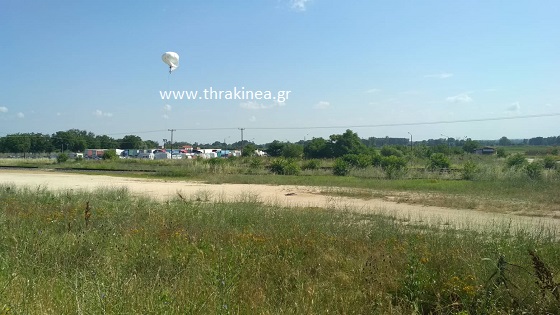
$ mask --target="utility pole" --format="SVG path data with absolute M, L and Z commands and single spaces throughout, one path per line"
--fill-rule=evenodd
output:
M 241 132 L 241 153 L 243 153 L 243 131 L 246 129 L 244 128 L 238 128 Z
M 170 146 L 171 158 L 172 160 L 173 141 L 173 132 L 177 130 L 175 129 L 169 129 L 167 130 L 171 132 L 171 138 L 170 142 L 171 142 Z
M 408 133 L 410 136 L 410 149 L 412 155 L 413 149 L 413 144 L 412 135 L 409 131 Z

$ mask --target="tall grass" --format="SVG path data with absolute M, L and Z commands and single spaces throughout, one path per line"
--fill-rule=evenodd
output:
M 130 313 L 173 314 L 197 313 L 224 314 L 314 314 L 339 313 L 374 314 L 450 314 L 559 313 L 560 307 L 552 290 L 542 284 L 528 251 L 535 251 L 543 265 L 556 275 L 560 264 L 559 250 L 555 235 L 546 231 L 512 231 L 506 226 L 482 233 L 441 229 L 434 226 L 412 226 L 388 217 L 320 209 L 287 209 L 261 204 L 257 198 L 247 197 L 235 203 L 210 203 L 184 196 L 162 204 L 146 198 L 134 198 L 125 190 L 102 190 L 92 193 L 70 191 L 54 193 L 41 188 L 21 188 L 4 184 L 0 189 L 0 312 L 7 314 Z M 554 275 L 549 282 L 556 286 L 560 279 Z

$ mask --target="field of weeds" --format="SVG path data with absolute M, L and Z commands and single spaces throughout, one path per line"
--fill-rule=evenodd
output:
M 390 217 L 342 212 L 319 208 L 289 209 L 265 205 L 255 200 L 231 203 L 208 203 L 180 197 L 165 203 L 134 197 L 124 190 L 99 190 L 93 193 L 73 192 L 53 193 L 41 188 L 26 189 L 4 184 L 0 191 L 0 314 L 126 313 L 297 314 L 354 313 L 359 314 L 555 314 L 560 312 L 559 279 L 557 275 L 560 264 L 558 237 L 549 231 L 511 231 L 506 225 L 484 233 L 452 230 L 422 225 L 404 225 Z

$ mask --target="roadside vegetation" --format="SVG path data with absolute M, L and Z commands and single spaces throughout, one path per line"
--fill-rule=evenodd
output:
M 452 230 L 443 223 L 431 226 L 410 224 L 405 220 L 391 217 L 315 208 L 287 209 L 260 203 L 259 197 L 241 193 L 235 203 L 206 202 L 198 196 L 180 196 L 163 204 L 147 198 L 132 197 L 126 190 L 101 190 L 91 193 L 72 191 L 53 193 L 44 188 L 21 188 L 3 184 L 0 188 L 0 230 L 0 314 L 134 313 L 169 314 L 202 313 L 225 314 L 309 314 L 346 313 L 369 314 L 554 314 L 560 313 L 558 235 L 544 228 L 538 231 L 514 230 L 506 224 L 481 232 Z

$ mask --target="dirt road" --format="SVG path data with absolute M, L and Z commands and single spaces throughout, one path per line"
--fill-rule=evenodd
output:
M 319 188 L 307 186 L 280 186 L 248 184 L 232 184 L 212 185 L 198 182 L 138 179 L 100 175 L 89 175 L 69 173 L 61 173 L 52 171 L 0 170 L 0 184 L 11 184 L 34 187 L 41 186 L 53 190 L 92 190 L 111 187 L 118 188 L 125 187 L 131 193 L 144 196 L 149 196 L 163 201 L 177 197 L 179 193 L 187 199 L 206 201 L 256 201 L 290 207 L 318 207 L 361 212 L 376 213 L 392 216 L 404 224 L 427 224 L 464 229 L 487 229 L 508 224 L 513 229 L 521 228 L 525 229 L 538 230 L 542 227 L 560 231 L 560 219 L 527 217 L 504 214 L 490 213 L 472 210 L 465 210 L 397 203 L 379 199 L 373 199 L 367 200 L 343 197 L 335 197 L 322 195 Z

